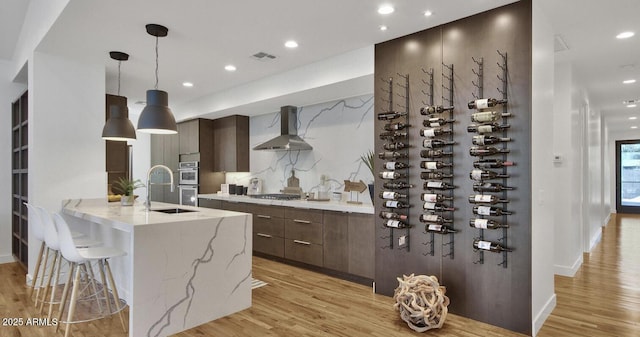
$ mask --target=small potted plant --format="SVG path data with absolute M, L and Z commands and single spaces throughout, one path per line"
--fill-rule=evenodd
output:
M 133 191 L 138 188 L 145 187 L 145 186 L 139 179 L 133 180 L 128 179 L 123 177 L 115 182 L 115 187 L 123 194 L 121 198 L 121 205 L 126 206 L 132 206 L 136 196 L 134 196 Z
M 371 172 L 373 178 L 375 179 L 374 166 L 374 151 L 370 150 L 364 154 L 360 156 L 360 158 L 364 164 L 368 167 Z M 374 183 L 369 183 L 368 186 L 372 202 L 373 202 L 374 198 Z

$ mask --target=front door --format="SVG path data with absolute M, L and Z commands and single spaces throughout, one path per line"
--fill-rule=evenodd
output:
M 622 141 L 616 141 L 616 209 L 617 213 L 640 213 L 640 140 L 626 140 Z

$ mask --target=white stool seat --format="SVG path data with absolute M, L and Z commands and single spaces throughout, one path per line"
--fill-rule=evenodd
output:
M 126 252 L 116 248 L 110 247 L 91 247 L 87 248 L 77 248 L 77 251 L 80 256 L 86 260 L 93 260 L 110 258 L 124 256 L 126 255 Z
M 102 245 L 102 243 L 103 242 L 84 237 L 80 237 L 82 238 L 73 238 L 73 241 L 76 247 L 81 248 L 89 247 L 98 246 Z

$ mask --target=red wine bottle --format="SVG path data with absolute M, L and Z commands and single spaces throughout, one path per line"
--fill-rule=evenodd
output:
M 446 183 L 442 181 L 428 181 L 424 183 L 424 189 L 431 190 L 450 190 L 455 188 L 455 186 Z
M 408 218 L 408 216 L 407 215 L 395 213 L 396 212 L 381 211 L 379 214 L 380 217 L 384 219 L 401 220 L 407 220 Z
M 511 141 L 511 138 L 505 137 L 499 137 L 483 135 L 477 135 L 472 137 L 472 143 L 475 145 L 480 145 L 480 146 L 497 144 L 501 142 L 507 142 Z
M 410 125 L 403 123 L 391 123 L 389 124 L 385 124 L 384 126 L 384 130 L 389 131 L 393 131 L 402 130 L 408 127 L 410 127 Z
M 500 192 L 504 190 L 512 190 L 515 188 L 506 186 L 498 183 L 475 183 L 473 186 L 473 190 L 477 192 Z
M 403 222 L 399 220 L 388 220 L 384 221 L 384 226 L 388 228 L 393 228 L 400 229 L 410 227 L 410 226 Z
M 455 108 L 452 106 L 445 107 L 443 106 L 424 106 L 420 108 L 420 113 L 423 115 L 431 115 L 444 112 L 453 110 Z
M 470 203 L 479 204 L 492 204 L 503 203 L 507 203 L 510 201 L 506 199 L 501 199 L 493 195 L 488 195 L 476 194 L 474 195 L 470 195 L 468 199 Z
M 427 128 L 425 129 L 421 129 L 420 132 L 420 136 L 425 137 L 434 137 L 452 133 L 452 129 L 432 128 Z
M 494 179 L 505 178 L 509 178 L 509 175 L 507 174 L 498 173 L 493 171 L 477 169 L 473 169 L 470 174 L 470 178 L 473 180 L 477 181 L 481 181 Z
M 409 144 L 401 142 L 397 142 L 393 143 L 385 144 L 383 146 L 385 150 L 391 151 L 400 150 L 404 149 L 409 147 Z
M 434 193 L 422 193 L 421 196 L 421 200 L 427 202 L 437 202 L 448 201 L 453 200 L 453 197 L 443 196 L 445 195 Z
M 494 107 L 498 105 L 505 104 L 507 103 L 507 100 L 505 99 L 500 100 L 492 98 L 487 98 L 489 99 L 479 99 L 471 101 L 468 104 L 468 108 L 471 109 L 479 109 L 477 110 L 484 109 Z
M 442 215 L 430 214 L 421 214 L 419 220 L 420 222 L 427 223 L 441 224 L 446 223 L 452 223 L 453 221 L 452 219 L 448 219 L 441 216 Z
M 381 159 L 390 159 L 407 158 L 409 154 L 401 152 L 397 152 L 393 151 L 395 152 L 382 152 L 378 154 L 378 157 Z
M 420 155 L 423 158 L 439 158 L 451 156 L 453 155 L 453 152 L 447 152 L 440 150 L 421 150 Z
M 433 211 L 455 211 L 455 208 L 442 203 L 425 202 L 423 205 L 423 209 Z
M 420 167 L 424 169 L 433 170 L 439 169 L 447 167 L 451 167 L 452 165 L 451 163 L 447 163 L 440 161 L 423 161 L 420 163 Z
M 392 161 L 388 162 L 385 162 L 384 164 L 384 168 L 388 170 L 394 170 L 405 169 L 411 167 L 407 163 Z
M 430 118 L 423 121 L 423 126 L 426 127 L 432 127 L 430 128 L 438 127 L 455 122 L 455 119 L 432 118 Z
M 383 132 L 378 135 L 381 140 L 385 140 L 394 141 L 398 139 L 403 139 L 408 137 L 408 133 L 407 132 L 393 131 L 386 131 L 388 132 Z
M 392 120 L 407 115 L 407 112 L 400 112 L 394 111 L 391 111 L 387 112 L 379 113 L 377 116 L 378 120 Z
M 471 156 L 476 156 L 480 157 L 484 156 L 488 156 L 505 153 L 509 153 L 511 151 L 508 149 L 499 149 L 495 147 L 486 147 L 474 146 L 470 148 L 469 152 Z
M 505 251 L 509 252 L 513 251 L 512 249 L 501 246 L 500 244 L 482 240 L 475 239 L 473 242 L 473 247 L 478 250 L 482 250 L 500 253 L 501 252 Z
M 447 178 L 451 178 L 454 176 L 451 174 L 447 174 L 440 172 L 433 171 L 431 172 L 421 172 L 420 176 L 422 180 L 440 179 Z
M 469 222 L 470 227 L 476 228 L 479 229 L 491 229 L 506 228 L 510 227 L 508 225 L 497 222 L 492 220 L 486 219 L 474 218 L 476 219 L 471 219 Z
M 510 125 L 508 124 L 488 123 L 490 124 L 470 125 L 466 128 L 469 133 L 477 132 L 475 133 L 481 134 L 488 133 L 497 132 L 510 128 Z
M 498 159 L 483 159 L 475 161 L 473 163 L 474 168 L 482 169 L 493 168 L 499 168 L 516 165 L 514 164 L 516 163 L 509 161 L 505 161 Z
M 453 141 L 449 141 L 437 139 L 424 139 L 423 142 L 423 147 L 433 149 L 442 147 L 457 144 Z
M 412 206 L 410 205 L 400 201 L 385 201 L 384 203 L 384 207 L 389 208 L 400 209 L 409 208 Z
M 406 183 L 407 182 L 385 182 L 383 185 L 384 188 L 389 189 L 405 189 L 412 188 L 415 186 L 414 185 Z
M 383 179 L 393 180 L 394 179 L 402 179 L 407 178 L 407 174 L 393 171 L 384 171 L 379 173 L 379 177 Z
M 456 233 L 458 231 L 449 226 L 437 224 L 428 224 L 426 225 L 425 226 L 425 231 L 430 232 L 432 232 L 442 234 Z
M 473 113 L 471 116 L 471 122 L 480 123 L 488 123 L 497 121 L 499 118 L 504 117 L 508 117 L 512 115 L 509 113 L 501 113 L 494 111 L 483 111 L 485 112 L 481 112 Z
M 477 215 L 494 216 L 510 215 L 514 213 L 513 212 L 501 209 L 501 208 L 490 206 L 474 206 L 473 209 L 473 213 Z
M 383 199 L 387 199 L 394 200 L 403 199 L 407 198 L 407 195 L 391 191 L 383 191 L 379 193 L 379 197 Z

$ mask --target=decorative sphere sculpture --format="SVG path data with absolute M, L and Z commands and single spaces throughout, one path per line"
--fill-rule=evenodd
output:
M 445 296 L 446 288 L 439 285 L 437 278 L 435 276 L 417 275 L 412 274 L 408 276 L 403 275 L 403 278 L 397 278 L 399 285 L 395 290 L 394 295 L 395 304 L 394 308 L 400 312 L 401 319 L 405 321 L 410 328 L 418 332 L 424 332 L 431 329 L 437 328 L 441 328 L 446 318 L 448 312 L 449 298 Z

